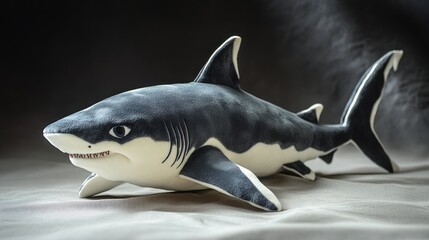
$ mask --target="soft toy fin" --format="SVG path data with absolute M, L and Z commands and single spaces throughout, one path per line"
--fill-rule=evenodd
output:
M 280 202 L 277 198 L 268 188 L 264 186 L 254 174 L 247 169 L 237 165 L 226 157 L 219 149 L 212 147 L 203 147 L 192 154 L 187 162 L 181 171 L 179 176 L 207 187 L 222 193 L 245 201 L 252 205 L 267 211 L 281 211 L 281 206 Z
M 314 123 L 319 123 L 320 115 L 323 109 L 323 105 L 319 103 L 312 105 L 311 107 L 302 111 L 296 114 L 299 116 L 299 117 L 307 121 Z
M 375 163 L 389 172 L 393 172 L 398 170 L 396 165 L 394 164 L 386 153 L 383 146 L 379 140 L 374 128 L 374 123 L 375 117 L 381 97 L 383 88 L 388 75 L 392 68 L 396 70 L 400 59 L 401 59 L 403 52 L 399 50 L 395 50 L 387 53 L 372 65 L 362 76 L 344 110 L 341 120 L 342 125 L 348 128 L 351 134 L 351 139 L 364 154 Z
M 316 174 L 301 161 L 296 161 L 291 163 L 285 164 L 284 163 L 283 168 L 305 179 L 313 181 L 316 179 Z
M 319 156 L 320 160 L 321 159 L 328 164 L 330 164 L 332 161 L 334 154 L 337 150 L 334 150 L 327 154 L 322 156 Z
M 82 198 L 87 198 L 111 189 L 122 184 L 124 182 L 115 181 L 111 181 L 106 179 L 99 176 L 94 173 L 92 173 L 81 185 L 79 189 L 79 197 Z
M 237 62 L 237 57 L 241 41 L 241 38 L 237 36 L 233 36 L 224 42 L 211 56 L 208 61 L 201 70 L 194 81 L 194 82 L 203 83 L 218 84 L 228 86 L 235 89 L 240 90 L 239 78 L 239 74 Z

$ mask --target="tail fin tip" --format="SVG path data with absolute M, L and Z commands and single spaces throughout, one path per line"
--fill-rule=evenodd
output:
M 399 63 L 403 55 L 403 50 L 394 50 L 390 51 L 391 56 L 387 65 L 384 70 L 383 75 L 384 73 L 384 79 L 386 80 L 391 69 L 393 68 L 394 71 L 397 71 Z

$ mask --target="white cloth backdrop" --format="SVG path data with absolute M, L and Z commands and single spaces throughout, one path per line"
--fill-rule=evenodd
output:
M 66 155 L 60 155 L 59 159 L 45 159 L 53 156 L 36 155 L 26 158 L 3 157 L 0 161 L 0 239 L 390 239 L 429 239 L 429 159 L 413 159 L 405 157 L 393 157 L 403 172 L 392 174 L 386 174 L 372 163 L 361 153 L 348 148 L 335 155 L 333 164 L 327 165 L 320 160 L 309 162 L 309 166 L 317 171 L 320 177 L 313 183 L 296 177 L 279 174 L 262 180 L 279 198 L 284 208 L 282 212 L 264 212 L 239 201 L 210 190 L 191 192 L 170 192 L 154 189 L 140 188 L 130 185 L 124 185 L 108 192 L 95 199 L 78 199 L 76 190 L 89 173 L 70 165 Z

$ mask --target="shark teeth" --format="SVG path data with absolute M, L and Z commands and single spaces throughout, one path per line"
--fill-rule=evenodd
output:
M 105 157 L 109 155 L 110 155 L 110 151 L 102 151 L 104 152 L 94 153 L 89 153 L 83 154 L 77 153 L 69 154 L 69 157 L 72 158 L 89 159 L 93 159 Z

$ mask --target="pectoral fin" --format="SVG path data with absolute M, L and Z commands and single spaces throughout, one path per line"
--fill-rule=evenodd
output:
M 111 181 L 106 179 L 99 176 L 94 173 L 92 173 L 81 185 L 79 189 L 79 193 L 78 193 L 80 198 L 87 198 L 111 189 L 122 184 L 124 182 L 115 181 Z
M 235 197 L 247 202 L 256 207 L 269 211 L 281 211 L 281 204 L 277 198 L 268 188 L 264 186 L 254 174 L 247 169 L 237 165 L 226 157 L 219 149 L 212 147 L 204 147 L 193 153 L 180 173 L 180 177 L 184 178 L 213 189 L 224 194 Z
M 316 177 L 315 173 L 302 162 L 301 161 L 298 161 L 294 162 L 283 165 L 283 168 L 287 170 L 288 171 L 292 172 L 301 177 L 308 180 L 314 181 Z

